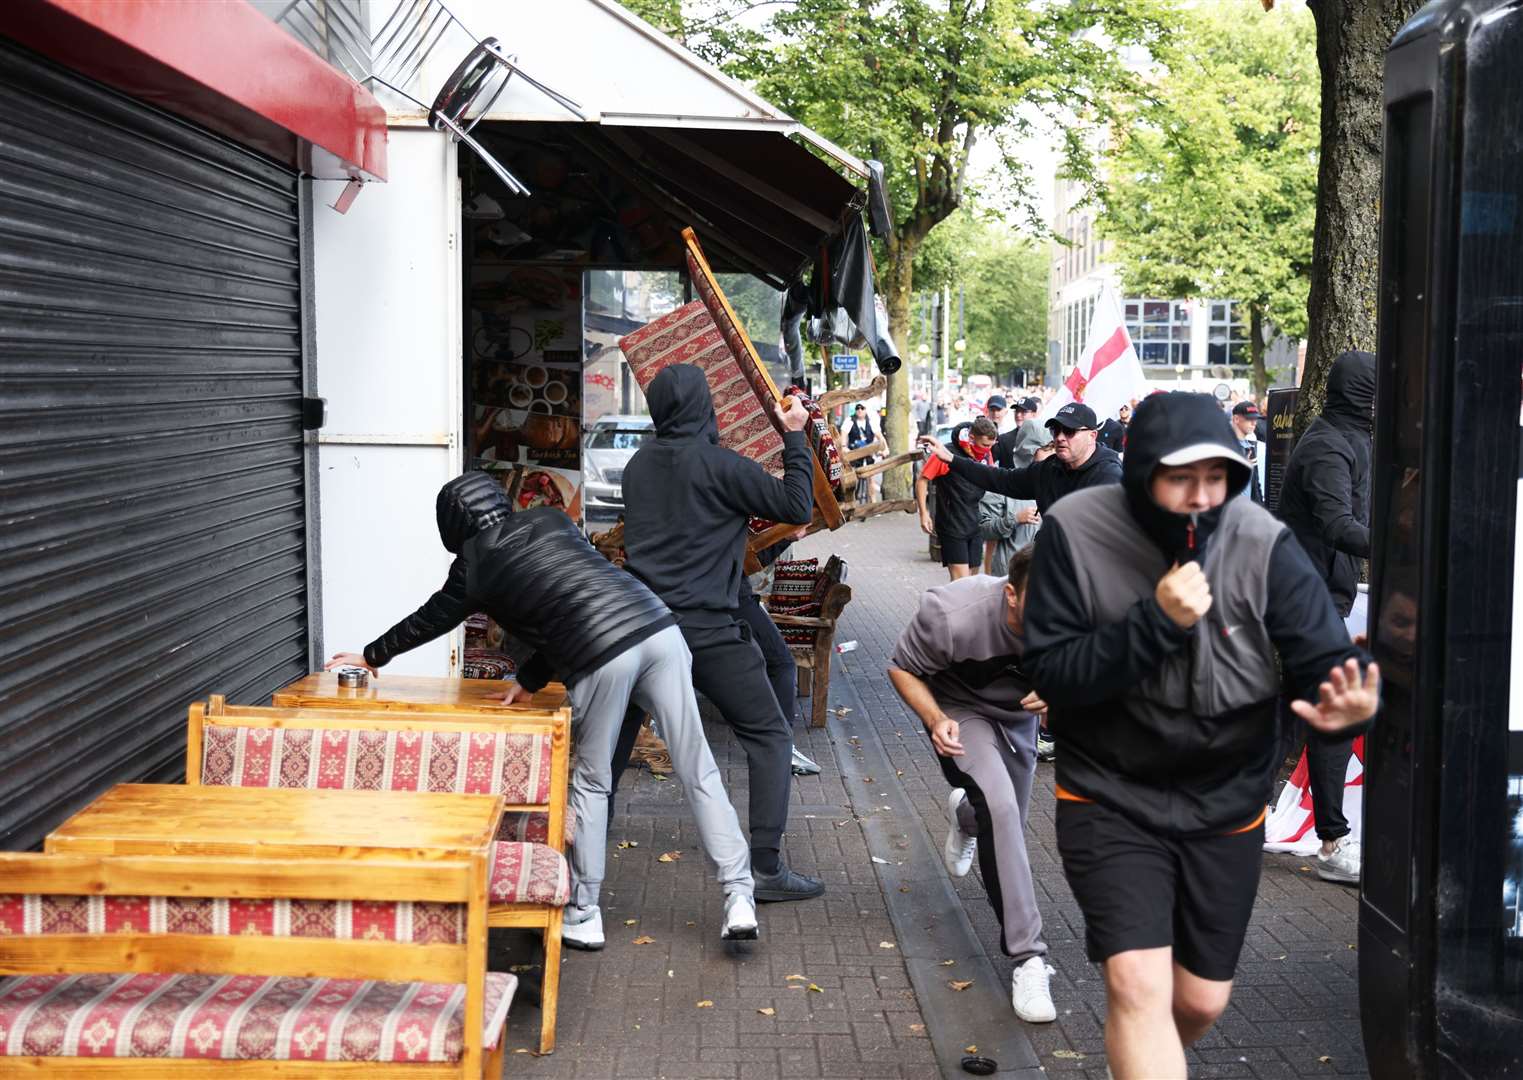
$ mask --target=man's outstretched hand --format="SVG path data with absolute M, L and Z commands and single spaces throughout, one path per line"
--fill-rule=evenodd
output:
M 806 409 L 793 396 L 789 395 L 783 397 L 779 403 L 774 406 L 775 414 L 785 430 L 791 432 L 800 432 L 805 430 L 810 418 Z
M 1378 664 L 1370 663 L 1361 679 L 1358 661 L 1351 658 L 1342 665 L 1332 668 L 1326 681 L 1320 684 L 1317 703 L 1298 700 L 1291 702 L 1292 710 L 1312 727 L 1322 732 L 1333 733 L 1367 721 L 1373 717 L 1379 705 L 1380 677 Z
M 325 665 L 324 670 L 331 670 L 342 667 L 356 667 L 365 669 L 374 677 L 378 677 L 378 670 L 366 660 L 362 653 L 342 652 L 334 655 Z
M 920 435 L 917 441 L 920 447 L 930 449 L 931 455 L 949 464 L 953 459 L 952 452 L 932 435 Z

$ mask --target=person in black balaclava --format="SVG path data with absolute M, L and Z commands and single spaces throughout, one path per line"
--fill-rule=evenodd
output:
M 824 883 L 788 869 L 779 850 L 786 821 L 791 783 L 791 731 L 767 673 L 764 657 L 739 612 L 749 518 L 753 517 L 806 526 L 812 518 L 812 452 L 803 430 L 809 419 L 806 410 L 789 396 L 775 412 L 782 431 L 784 478 L 771 477 L 759 464 L 719 445 L 717 421 L 705 373 L 693 364 L 672 364 L 653 378 L 645 391 L 657 433 L 639 449 L 624 470 L 626 569 L 648 585 L 673 611 L 692 658 L 692 685 L 713 703 L 734 732 L 748 760 L 751 854 L 758 901 L 800 900 L 822 895 Z
M 1356 597 L 1361 563 L 1370 553 L 1369 511 L 1376 359 L 1370 352 L 1348 351 L 1337 357 L 1329 373 L 1324 411 L 1310 425 L 1295 446 L 1286 469 L 1279 511 L 1324 579 L 1341 616 L 1348 617 Z M 1353 740 L 1309 737 L 1306 744 L 1316 832 L 1322 843 L 1317 858 L 1317 875 L 1325 881 L 1358 885 L 1362 863 L 1360 838 L 1353 835 L 1343 809 L 1344 787 Z
M 1050 508 L 1036 538 L 1024 613 L 1024 666 L 1058 736 L 1056 836 L 1064 872 L 1084 917 L 1088 958 L 1102 965 L 1108 996 L 1105 1044 L 1116 1075 L 1184 1080 L 1184 1048 L 1204 1035 L 1225 1008 L 1256 895 L 1262 859 L 1263 823 L 1278 760 L 1277 709 L 1284 679 L 1294 713 L 1318 731 L 1350 731 L 1372 720 L 1378 705 L 1379 671 L 1353 646 L 1322 581 L 1289 529 L 1249 499 L 1230 496 L 1247 484 L 1249 469 L 1225 415 L 1210 396 L 1167 392 L 1141 402 L 1129 429 L 1122 483 L 1073 491 Z
M 327 666 L 362 665 L 374 674 L 394 657 L 446 634 L 475 613 L 486 612 L 511 635 L 537 651 L 519 667 L 517 682 L 506 684 L 508 704 L 531 695 L 555 677 L 566 683 L 578 753 L 570 787 L 570 807 L 576 827 L 571 852 L 573 889 L 560 940 L 573 948 L 602 949 L 605 939 L 598 899 L 605 869 L 607 819 L 613 748 L 630 701 L 656 716 L 697 823 L 703 848 L 717 866 L 727 897 L 722 938 L 756 939 L 757 923 L 745 842 L 705 735 L 688 672 L 688 655 L 671 613 L 648 588 L 616 568 L 590 545 L 573 521 L 559 508 L 539 507 L 515 513 L 498 480 L 478 470 L 449 481 L 437 494 L 436 515 L 441 542 L 454 557 L 444 584 L 428 601 L 364 648 L 363 654 L 339 653 Z

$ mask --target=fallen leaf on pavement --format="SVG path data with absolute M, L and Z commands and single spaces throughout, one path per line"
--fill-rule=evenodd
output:
M 775 1008 L 769 1007 L 758 1008 L 757 1012 L 761 1015 L 770 1017 L 776 1015 L 776 1011 Z
M 879 941 L 878 947 L 881 949 L 891 950 L 897 947 L 895 943 L 888 941 Z
M 838 717 L 843 717 L 849 714 L 852 710 L 850 708 L 842 706 L 844 707 L 838 707 L 832 711 Z
M 706 999 L 696 1003 L 696 1008 L 711 1008 L 715 1005 L 712 1000 Z
M 671 778 L 666 774 L 662 773 L 652 772 L 651 775 L 653 780 L 658 781 L 667 781 Z
M 638 920 L 632 918 L 630 919 L 626 919 L 623 924 L 626 926 L 633 926 L 637 924 Z
M 621 849 L 637 848 L 639 845 L 637 841 L 626 840 L 618 842 L 617 847 Z
M 862 779 L 862 783 L 870 784 L 875 782 L 874 777 L 868 776 Z
M 871 863 L 886 865 L 888 860 L 875 856 L 871 856 Z
M 785 977 L 785 981 L 808 981 L 807 976 L 800 974 L 790 974 Z
M 1332 1062 L 1331 1056 L 1323 1055 L 1318 1058 L 1319 1063 L 1328 1064 Z
M 1069 1050 L 1058 1050 L 1053 1052 L 1052 1057 L 1064 1060 L 1081 1060 L 1085 1058 L 1085 1053 Z
M 908 893 L 912 890 L 907 886 L 902 886 L 897 890 L 902 893 Z
M 807 990 L 811 992 L 824 993 L 824 990 L 820 987 L 812 982 L 807 985 Z
M 940 966 L 954 966 L 956 963 L 955 959 L 947 959 L 940 962 Z
M 632 944 L 639 945 L 644 945 L 654 943 L 656 939 L 646 935 L 642 935 L 633 940 Z
M 960 992 L 965 990 L 973 984 L 974 980 L 950 980 L 948 984 L 953 991 Z
M 679 850 L 664 853 L 658 856 L 658 861 L 664 863 L 671 863 L 680 860 L 683 853 Z
M 978 1052 L 978 1048 L 976 1044 L 971 1044 L 964 1048 L 966 1054 L 975 1054 Z
M 531 1052 L 526 1048 L 515 1048 L 513 1052 L 515 1054 L 527 1054 Z
M 914 1023 L 909 1026 L 910 1032 L 914 1034 L 924 1034 L 926 1029 L 924 1023 Z

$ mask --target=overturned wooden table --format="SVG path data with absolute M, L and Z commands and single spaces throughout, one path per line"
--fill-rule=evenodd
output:
M 492 679 L 457 679 L 383 674 L 369 679 L 365 688 L 339 687 L 336 672 L 321 672 L 308 675 L 277 690 L 272 697 L 272 706 L 285 708 L 328 707 L 353 709 L 358 707 L 417 711 L 457 711 L 479 709 L 494 711 L 551 710 L 566 706 L 566 689 L 560 683 L 550 683 L 528 700 L 508 706 L 502 700 L 511 682 Z

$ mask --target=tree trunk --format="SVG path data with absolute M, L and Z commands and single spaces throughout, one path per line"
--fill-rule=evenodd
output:
M 1321 140 L 1313 262 L 1308 309 L 1307 353 L 1294 428 L 1299 435 L 1323 407 L 1327 372 L 1338 354 L 1349 349 L 1375 350 L 1377 304 L 1384 61 L 1389 41 L 1420 5 L 1421 0 L 1307 0 L 1317 25 L 1317 48 L 1321 82 Z
M 1264 311 L 1257 303 L 1249 304 L 1250 320 L 1250 353 L 1252 369 L 1251 378 L 1252 396 L 1255 401 L 1262 399 L 1267 392 L 1269 379 L 1264 360 L 1265 346 L 1263 338 L 1264 320 Z
M 885 298 L 890 320 L 890 331 L 902 354 L 903 363 L 900 369 L 887 377 L 886 414 L 883 434 L 893 455 L 908 451 L 913 443 L 910 403 L 910 382 L 914 358 L 909 349 L 911 322 L 910 308 L 913 290 L 913 262 L 916 245 L 901 238 L 889 262 Z M 907 499 L 912 496 L 913 474 L 909 466 L 892 469 L 883 476 L 883 496 L 885 500 Z

